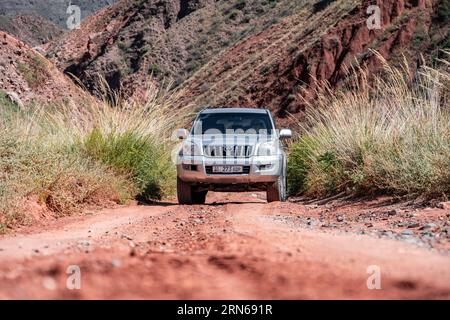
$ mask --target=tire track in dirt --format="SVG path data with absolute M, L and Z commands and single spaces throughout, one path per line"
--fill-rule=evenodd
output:
M 298 227 L 280 213 L 283 205 L 276 204 L 249 204 L 229 207 L 229 211 L 234 213 L 233 228 L 240 234 L 247 232 L 251 234 L 253 239 L 259 239 L 261 251 L 253 253 L 268 259 L 267 264 L 275 268 L 278 264 L 278 277 L 287 279 L 283 286 L 285 291 L 279 294 L 289 297 L 327 298 L 343 297 L 365 298 L 393 298 L 404 297 L 421 298 L 432 297 L 437 298 L 450 297 L 450 260 L 448 256 L 435 254 L 417 247 L 389 240 L 372 238 L 351 234 L 325 233 L 315 230 L 310 230 Z M 372 265 L 380 266 L 384 290 L 367 290 L 367 268 Z M 264 277 L 269 280 L 271 271 Z M 438 273 L 438 278 L 434 277 Z
M 164 214 L 169 208 L 158 206 L 146 207 L 140 206 L 130 206 L 104 210 L 93 216 L 76 217 L 71 223 L 66 223 L 57 221 L 43 232 L 36 228 L 28 230 L 27 234 L 9 236 L 0 238 L 0 260 L 11 259 L 19 259 L 30 258 L 42 254 L 47 255 L 56 254 L 76 246 L 82 242 L 88 242 L 93 243 L 102 239 L 104 235 L 131 224 L 136 224 L 150 216 L 156 216 Z
M 450 298 L 450 257 L 397 241 L 380 239 L 352 234 L 327 233 L 300 227 L 287 218 L 284 207 L 290 204 L 266 203 L 254 195 L 213 194 L 209 196 L 207 205 L 181 206 L 169 203 L 158 206 L 139 206 L 106 211 L 93 217 L 81 218 L 68 224 L 58 223 L 44 233 L 7 237 L 0 240 L 0 249 L 7 244 L 8 252 L 0 252 L 0 298 L 97 299 L 262 299 L 393 298 Z M 366 283 L 368 277 L 367 270 L 368 265 L 379 265 L 382 272 L 382 290 L 368 290 Z M 66 268 L 75 264 L 81 268 L 81 290 L 68 290 Z M 43 244 L 47 241 L 65 243 L 46 254 L 24 255 L 33 244 Z M 79 246 L 78 241 L 91 233 L 90 246 Z M 18 239 L 27 244 L 15 253 Z

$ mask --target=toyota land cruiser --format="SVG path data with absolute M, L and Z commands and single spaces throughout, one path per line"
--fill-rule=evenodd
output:
M 270 112 L 264 109 L 228 108 L 222 109 L 206 109 L 200 112 L 194 122 L 190 132 L 184 129 L 179 129 L 177 133 L 178 138 L 183 140 L 177 159 L 177 188 L 178 200 L 180 204 L 204 204 L 208 191 L 228 192 L 257 191 L 267 191 L 267 202 L 280 201 L 286 201 L 286 175 L 287 157 L 283 149 L 282 140 L 290 138 L 292 134 L 290 129 L 276 130 L 274 120 Z

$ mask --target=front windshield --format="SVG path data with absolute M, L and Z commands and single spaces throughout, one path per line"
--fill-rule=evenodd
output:
M 256 113 L 206 113 L 200 115 L 194 125 L 192 133 L 195 135 L 216 134 L 254 134 L 271 135 L 273 130 L 273 126 L 270 118 L 268 114 Z

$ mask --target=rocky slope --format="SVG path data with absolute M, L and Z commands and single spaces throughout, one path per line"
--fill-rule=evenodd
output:
M 276 23 L 280 17 L 291 14 L 303 6 L 304 1 L 300 0 L 261 1 L 257 0 L 234 0 L 230 1 L 216 0 L 194 0 L 140 1 L 122 0 L 115 5 L 100 12 L 84 21 L 81 29 L 68 33 L 63 40 L 53 43 L 49 48 L 48 57 L 57 63 L 60 68 L 80 78 L 87 88 L 95 92 L 98 83 L 97 74 L 103 75 L 112 89 L 124 92 L 129 95 L 136 95 L 136 88 L 144 88 L 146 82 L 153 78 L 159 80 L 172 77 L 177 85 L 183 82 L 214 57 L 251 34 L 256 33 Z
M 81 11 L 81 16 L 83 19 L 90 15 L 99 9 L 112 4 L 117 0 L 36 0 L 32 1 L 24 0 L 2 0 L 0 3 L 0 15 L 13 16 L 33 13 L 44 17 L 63 28 L 68 28 L 66 23 L 69 16 L 66 9 L 71 5 L 76 5 L 80 7 Z
M 61 40 L 51 44 L 47 54 L 61 69 L 78 77 L 91 92 L 97 92 L 99 88 L 98 75 L 103 76 L 113 90 L 120 91 L 129 97 L 141 97 L 147 82 L 171 78 L 182 89 L 186 100 L 200 105 L 259 106 L 269 107 L 280 117 L 301 112 L 307 102 L 313 100 L 318 82 L 328 82 L 333 87 L 339 87 L 346 79 L 346 68 L 357 62 L 366 65 L 373 73 L 379 69 L 379 62 L 371 50 L 376 50 L 393 63 L 402 61 L 405 56 L 413 66 L 421 62 L 421 55 L 430 59 L 439 55 L 439 48 L 449 48 L 449 27 L 448 0 L 378 0 L 328 0 L 312 1 L 270 0 L 266 1 L 248 0 L 187 0 L 143 1 L 121 0 L 116 4 L 85 20 L 81 29 L 70 32 Z M 369 30 L 366 24 L 368 17 L 367 8 L 376 3 L 380 6 L 382 18 L 381 30 Z
M 66 76 L 61 73 L 54 65 L 38 52 L 22 42 L 7 34 L 0 31 L 0 99 L 8 98 L 18 105 L 23 106 L 29 103 L 37 102 L 46 103 L 56 103 L 71 100 L 80 101 L 88 96 L 80 89 Z
M 22 14 L 14 16 L 8 16 L 6 15 L 0 16 L 0 30 L 10 34 L 26 43 L 27 44 L 33 47 L 42 45 L 59 37 L 64 32 L 62 28 L 59 27 L 50 21 L 37 14 L 32 13 L 28 14 Z
M 312 8 L 290 17 L 262 33 L 250 37 L 220 55 L 185 84 L 185 96 L 194 97 L 198 104 L 217 104 L 261 106 L 268 106 L 281 117 L 285 116 L 289 113 L 299 113 L 305 106 L 305 102 L 313 101 L 318 82 L 327 82 L 333 87 L 339 87 L 346 78 L 346 68 L 357 63 L 367 66 L 371 72 L 376 72 L 380 66 L 380 62 L 371 50 L 375 50 L 392 63 L 401 63 L 405 56 L 413 67 L 421 62 L 421 55 L 426 58 L 432 58 L 440 48 L 449 48 L 449 21 L 438 21 L 436 11 L 438 2 L 426 0 L 400 1 L 394 0 L 378 1 L 382 15 L 382 28 L 378 30 L 368 30 L 366 22 L 368 17 L 366 10 L 374 1 L 346 1 L 328 1 L 330 5 L 317 12 Z M 204 83 L 208 83 L 208 89 L 204 88 Z

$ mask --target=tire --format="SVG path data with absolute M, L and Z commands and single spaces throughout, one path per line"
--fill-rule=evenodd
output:
M 198 192 L 193 192 L 193 203 L 196 204 L 205 204 L 206 200 L 206 198 L 208 191 L 202 191 Z
M 267 200 L 269 203 L 274 202 L 280 201 L 281 202 L 285 202 L 287 197 L 286 194 L 286 179 L 285 174 L 284 176 L 280 176 L 277 181 L 267 187 Z
M 178 201 L 180 205 L 188 205 L 193 204 L 193 194 L 191 185 L 183 181 L 178 177 L 177 178 L 177 191 Z

